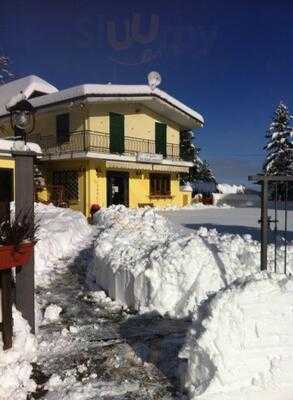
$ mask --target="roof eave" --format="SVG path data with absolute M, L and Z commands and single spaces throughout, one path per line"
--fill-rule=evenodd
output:
M 202 127 L 204 123 L 203 117 L 197 113 L 193 113 L 198 115 L 198 118 L 184 110 L 162 97 L 155 93 L 143 93 L 139 94 L 127 93 L 104 94 L 90 93 L 81 93 L 80 95 L 68 97 L 64 99 L 57 100 L 39 105 L 33 103 L 47 99 L 52 94 L 45 95 L 35 99 L 30 100 L 34 106 L 36 110 L 40 110 L 74 101 L 80 100 L 89 102 L 102 101 L 113 101 L 124 98 L 132 102 L 137 101 L 144 103 L 148 103 L 148 107 L 156 109 L 156 107 L 150 107 L 150 104 L 157 104 L 159 103 L 166 109 L 172 110 L 171 115 L 167 115 L 167 118 L 175 122 L 183 128 L 186 129 L 192 129 Z M 10 115 L 7 112 L 0 115 L 0 118 L 4 118 Z M 178 117 L 174 119 L 174 111 Z M 52 95 L 57 95 L 61 92 L 57 92 Z M 160 114 L 162 113 L 156 111 Z

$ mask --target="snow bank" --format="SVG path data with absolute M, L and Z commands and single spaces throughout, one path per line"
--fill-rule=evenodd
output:
M 45 286 L 53 279 L 55 274 L 62 272 L 62 264 L 65 268 L 70 261 L 74 259 L 79 253 L 84 248 L 90 243 L 92 236 L 92 227 L 88 224 L 86 219 L 82 213 L 68 209 L 56 207 L 52 205 L 44 205 L 40 203 L 35 203 L 35 217 L 39 224 L 38 235 L 38 241 L 35 247 L 35 275 L 37 285 Z M 66 263 L 60 263 L 60 260 L 66 260 Z
M 2 335 L 0 335 L 0 400 L 25 400 L 27 397 L 27 393 L 35 390 L 36 386 L 35 382 L 30 377 L 32 370 L 31 362 L 35 361 L 37 349 L 35 337 L 30 332 L 30 328 L 27 322 L 22 317 L 20 313 L 14 308 L 13 311 L 14 327 L 13 348 L 3 351 Z
M 117 300 L 141 312 L 154 311 L 176 317 L 186 316 L 205 295 L 207 288 L 205 280 L 209 282 L 209 289 L 215 291 L 221 287 L 221 274 L 213 256 L 212 252 L 199 236 L 191 235 L 182 235 L 182 232 L 177 232 L 172 224 L 154 209 L 128 209 L 123 206 L 115 206 L 100 211 L 95 216 L 95 221 L 101 230 L 95 244 L 95 257 L 93 267 L 95 271 L 97 284 L 105 290 L 112 299 Z
M 259 243 L 251 239 L 250 235 L 241 236 L 237 235 L 219 235 L 216 230 L 209 231 L 205 228 L 200 229 L 197 233 L 187 233 L 174 225 L 153 209 L 128 209 L 123 206 L 115 206 L 99 211 L 95 216 L 95 222 L 99 226 L 100 232 L 95 243 L 95 254 L 93 266 L 97 284 L 104 289 L 113 300 L 117 300 L 141 312 L 154 311 L 178 318 L 185 317 L 196 310 L 199 304 L 210 295 L 229 285 L 238 278 L 246 277 L 259 271 Z M 288 265 L 293 267 L 293 246 L 288 246 Z M 269 253 L 272 254 L 273 250 L 269 248 Z M 281 250 L 279 256 L 282 257 Z
M 229 205 L 224 203 L 216 205 L 206 205 L 200 202 L 198 203 L 194 203 L 181 207 L 180 207 L 173 205 L 158 208 L 156 207 L 152 208 L 158 212 L 167 211 L 174 211 L 193 210 L 212 209 L 224 209 L 233 208 L 233 207 Z
M 217 184 L 217 188 L 221 194 L 230 194 L 245 193 L 246 188 L 242 185 L 232 185 L 224 183 L 220 184 Z
M 261 202 L 261 198 L 258 194 L 238 193 L 232 194 L 234 193 L 214 193 L 213 196 L 213 201 L 215 205 L 219 206 L 222 204 L 226 204 L 230 205 L 234 207 L 260 207 Z
M 272 400 L 293 400 L 293 382 L 292 378 L 293 364 L 293 337 L 292 333 L 293 319 L 293 280 L 280 276 L 259 275 L 237 284 L 219 293 L 202 307 L 194 316 L 194 325 L 186 345 L 180 356 L 188 360 L 185 384 L 191 395 L 191 399 L 205 400 L 257 400 L 261 399 Z

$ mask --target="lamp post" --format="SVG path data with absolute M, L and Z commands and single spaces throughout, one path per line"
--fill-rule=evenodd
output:
M 37 154 L 33 152 L 26 146 L 27 140 L 27 135 L 33 131 L 35 126 L 35 110 L 31 103 L 23 97 L 21 92 L 20 100 L 9 105 L 7 109 L 10 113 L 10 117 L 11 127 L 14 132 L 15 140 L 12 153 L 15 160 L 15 215 L 29 215 L 32 226 L 34 223 L 34 184 L 33 180 L 34 172 L 34 159 Z M 21 312 L 23 316 L 29 323 L 34 334 L 35 328 L 34 293 L 34 257 L 32 256 L 31 260 L 23 267 L 16 267 L 15 298 L 16 308 Z
M 31 103 L 24 98 L 6 109 L 10 112 L 10 120 L 11 128 L 13 129 L 15 138 L 22 141 L 26 144 L 27 140 L 27 135 L 33 131 L 35 126 L 35 110 Z

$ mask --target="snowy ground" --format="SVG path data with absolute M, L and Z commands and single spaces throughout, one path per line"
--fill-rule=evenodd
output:
M 162 213 L 162 215 L 168 217 L 173 222 L 190 230 L 196 230 L 201 227 L 205 227 L 209 229 L 216 229 L 220 233 L 227 233 L 243 235 L 248 234 L 252 235 L 253 239 L 258 240 L 260 239 L 260 225 L 258 222 L 260 218 L 260 208 L 252 208 L 208 208 L 191 210 L 167 211 Z M 291 209 L 288 213 L 288 240 L 293 241 L 293 212 Z M 284 211 L 278 213 L 280 233 L 281 235 L 284 228 Z M 271 208 L 268 213 L 274 218 L 274 212 Z M 273 237 L 271 233 L 271 241 Z
M 287 374 L 281 371 L 292 371 L 293 365 L 290 349 L 293 345 L 289 339 L 293 321 L 292 282 L 286 278 L 258 277 L 259 283 L 248 277 L 259 269 L 259 244 L 245 234 L 255 234 L 260 211 L 217 208 L 161 212 L 162 217 L 154 210 L 104 210 L 97 219 L 99 226 L 89 227 L 81 214 L 53 207 L 37 206 L 36 213 L 41 222 L 40 240 L 36 249 L 37 286 L 36 292 L 39 312 L 38 356 L 33 365 L 32 379 L 37 383 L 36 390 L 29 376 L 22 376 L 23 381 L 15 384 L 21 400 L 26 390 L 33 390 L 28 399 L 63 400 L 118 400 L 185 399 L 181 382 L 182 377 L 192 398 L 224 400 L 242 400 L 275 399 L 268 390 L 282 394 L 284 400 L 292 400 L 293 390 Z M 121 270 L 121 264 L 129 271 L 147 271 L 150 306 L 141 308 L 141 314 L 131 311 L 121 304 L 111 301 L 95 284 L 95 269 L 97 257 L 111 268 Z M 233 376 L 234 394 L 229 392 L 230 374 L 236 366 L 230 361 L 244 359 L 249 354 L 247 362 L 237 364 L 238 375 Z M 206 224 L 221 228 L 224 235 L 198 227 Z M 293 268 L 293 247 L 290 243 L 288 260 Z M 259 398 L 249 391 L 251 384 L 261 393 Z M 0 389 L 0 400 L 15 400 L 14 395 L 2 397 Z M 265 332 L 265 352 L 262 346 L 262 336 L 258 332 Z M 273 307 L 266 308 L 267 299 L 273 299 Z M 30 353 L 24 362 L 32 361 L 36 356 Z M 292 214 L 289 214 L 289 228 L 292 233 Z M 144 294 L 136 293 L 136 298 L 141 299 Z M 275 387 L 268 388 L 272 380 Z M 167 314 L 178 317 L 172 320 Z M 241 331 L 241 341 L 236 342 Z M 284 304 L 287 308 L 279 313 Z M 203 347 L 198 351 L 198 342 Z M 248 367 L 251 375 L 245 374 Z M 247 297 L 251 297 L 251 303 L 247 302 Z M 246 324 L 246 317 L 252 323 Z M 242 332 L 244 326 L 247 336 Z
M 111 301 L 103 292 L 92 286 L 91 276 L 88 272 L 93 256 L 93 241 L 97 231 L 87 225 L 83 216 L 70 210 L 37 205 L 36 210 L 36 217 L 40 222 L 39 240 L 36 250 L 37 289 L 36 294 L 39 312 L 38 347 L 37 361 L 33 365 L 33 379 L 37 384 L 36 390 L 30 395 L 29 399 L 64 400 L 83 400 L 92 399 L 123 400 L 135 398 L 147 400 L 156 399 L 179 399 L 183 396 L 177 392 L 179 387 L 179 376 L 177 372 L 179 361 L 178 354 L 183 346 L 187 331 L 191 325 L 190 321 L 174 321 L 152 314 L 142 317 L 132 313 L 120 304 Z M 22 391 L 33 386 L 28 379 Z M 15 400 L 12 395 L 8 400 Z
M 175 368 L 178 361 L 178 354 L 183 345 L 190 322 L 175 323 L 154 315 L 146 319 L 133 315 L 119 305 L 110 301 L 102 292 L 91 291 L 87 285 L 84 273 L 91 257 L 91 248 L 84 250 L 81 255 L 46 288 L 39 289 L 38 297 L 42 299 L 42 310 L 51 303 L 62 308 L 60 318 L 52 322 L 45 320 L 40 327 L 38 336 L 39 344 L 39 354 L 34 376 L 39 386 L 33 398 L 43 398 L 47 400 L 75 400 L 100 399 L 114 400 L 139 399 L 174 399 L 178 385 Z

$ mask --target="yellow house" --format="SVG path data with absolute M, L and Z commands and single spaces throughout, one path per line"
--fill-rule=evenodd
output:
M 0 139 L 0 215 L 2 215 L 2 211 L 3 207 L 6 207 L 7 201 L 12 201 L 14 197 L 14 176 L 15 162 L 11 154 L 10 148 L 8 142 Z
M 14 200 L 15 186 L 15 160 L 14 156 L 17 151 L 14 140 L 8 140 L 0 139 L 0 215 L 2 215 L 3 207 L 6 208 L 8 203 Z M 34 143 L 27 143 L 27 149 L 33 152 L 37 158 L 41 158 L 41 150 L 39 146 Z
M 42 201 L 53 201 L 81 211 L 88 216 L 93 203 L 105 207 L 114 204 L 123 204 L 130 207 L 138 207 L 147 205 L 163 207 L 170 205 L 184 206 L 191 201 L 191 193 L 180 189 L 180 176 L 189 172 L 192 162 L 183 159 L 180 148 L 180 132 L 201 127 L 204 121 L 201 115 L 158 88 L 153 90 L 147 85 L 113 85 L 85 84 L 60 91 L 47 82 L 35 76 L 30 76 L 9 83 L 0 87 L 0 134 L 3 138 L 12 135 L 9 125 L 9 116 L 5 106 L 11 98 L 21 91 L 30 101 L 36 110 L 36 126 L 28 140 L 40 144 L 43 154 L 38 166 L 43 183 L 38 189 L 38 198 Z

